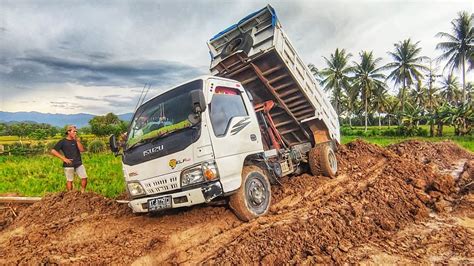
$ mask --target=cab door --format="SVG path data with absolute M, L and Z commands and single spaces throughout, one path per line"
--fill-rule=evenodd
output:
M 209 106 L 209 134 L 210 134 L 216 162 L 218 166 L 222 184 L 225 192 L 231 191 L 239 188 L 241 180 L 241 172 L 243 167 L 243 163 L 247 155 L 263 151 L 263 149 L 259 127 L 253 107 L 246 93 L 241 86 L 237 83 L 215 80 L 211 80 L 209 84 L 209 90 L 211 99 Z

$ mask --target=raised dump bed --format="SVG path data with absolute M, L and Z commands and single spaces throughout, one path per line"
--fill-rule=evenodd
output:
M 271 118 L 286 145 L 290 146 L 307 142 L 314 142 L 318 143 L 333 140 L 340 142 L 339 124 L 336 113 L 326 96 L 318 87 L 312 74 L 299 56 L 283 30 L 273 8 L 268 6 L 248 16 L 211 38 L 208 42 L 211 58 L 210 70 L 213 75 L 220 76 L 240 81 L 248 92 L 254 97 L 254 106 L 259 106 L 268 101 L 272 101 L 276 104 L 270 111 Z

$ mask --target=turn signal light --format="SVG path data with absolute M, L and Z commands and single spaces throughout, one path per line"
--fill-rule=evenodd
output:
M 204 176 L 205 176 L 207 180 L 211 180 L 215 178 L 216 176 L 214 172 L 210 169 L 206 169 L 204 172 Z

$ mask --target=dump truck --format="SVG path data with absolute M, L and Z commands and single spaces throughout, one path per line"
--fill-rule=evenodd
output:
M 136 111 L 132 119 L 122 153 L 123 171 L 130 200 L 129 205 L 134 212 L 149 212 L 194 205 L 224 199 L 241 220 L 248 221 L 265 214 L 269 209 L 271 201 L 271 185 L 280 183 L 280 178 L 309 171 L 314 175 L 335 176 L 337 171 L 335 151 L 340 140 L 338 117 L 324 93 L 319 89 L 314 78 L 295 50 L 282 28 L 272 7 L 266 6 L 211 38 L 208 42 L 211 59 L 210 70 L 212 75 L 199 77 L 175 87 L 143 103 Z M 119 154 L 119 143 L 113 134 L 110 138 L 110 146 L 113 152 Z

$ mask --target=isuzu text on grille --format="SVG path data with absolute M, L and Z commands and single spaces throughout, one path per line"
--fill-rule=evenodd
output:
M 157 146 L 147 150 L 143 151 L 143 156 L 145 156 L 158 152 L 163 150 L 163 145 L 159 145 L 161 146 Z

